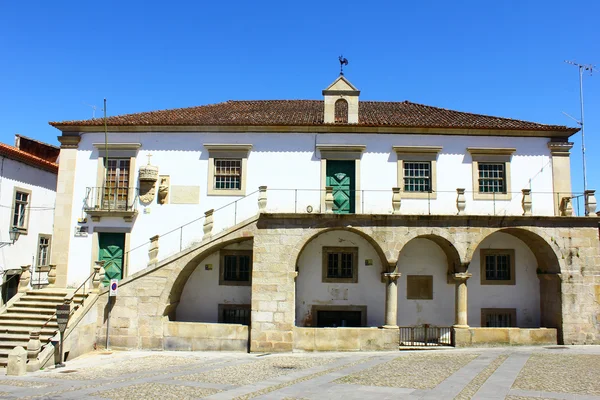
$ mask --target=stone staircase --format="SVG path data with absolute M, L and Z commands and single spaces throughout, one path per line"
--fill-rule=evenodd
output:
M 40 340 L 44 345 L 58 330 L 55 314 L 57 305 L 64 303 L 65 296 L 73 293 L 73 290 L 57 289 L 40 289 L 28 291 L 6 309 L 0 316 L 0 367 L 6 367 L 9 353 L 15 346 L 27 347 L 30 332 L 36 330 L 40 331 Z M 78 308 L 88 295 L 76 294 L 71 304 L 71 310 Z M 42 327 L 52 316 L 52 320 L 42 328 Z

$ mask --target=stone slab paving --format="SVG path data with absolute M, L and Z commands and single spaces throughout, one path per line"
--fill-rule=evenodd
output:
M 202 398 L 215 400 L 226 399 L 304 400 L 309 399 L 503 399 L 561 399 L 600 400 L 600 346 L 518 347 L 397 352 L 252 354 L 219 352 L 115 352 L 111 354 L 93 353 L 68 362 L 67 367 L 60 369 L 51 368 L 21 377 L 6 376 L 0 369 L 0 399 L 143 399 L 180 400 Z

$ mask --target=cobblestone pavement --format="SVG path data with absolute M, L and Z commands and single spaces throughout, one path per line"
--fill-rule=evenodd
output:
M 175 399 L 179 400 L 199 398 L 212 399 L 403 399 L 600 399 L 600 346 L 551 346 L 547 347 L 526 347 L 366 353 L 316 353 L 258 354 L 203 352 L 132 352 L 92 353 L 68 362 L 65 368 L 44 370 L 21 377 L 7 376 L 0 371 L 0 399 Z

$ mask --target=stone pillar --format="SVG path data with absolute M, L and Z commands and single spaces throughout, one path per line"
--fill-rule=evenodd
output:
M 74 204 L 80 204 L 83 198 L 78 199 L 74 198 L 74 186 L 76 162 L 77 155 L 80 138 L 79 134 L 65 133 L 57 138 L 61 144 L 60 148 L 60 159 L 58 175 L 54 215 L 54 226 L 51 247 L 51 262 L 57 266 L 56 273 L 56 287 L 66 287 L 67 281 L 68 259 L 71 237 L 71 229 L 75 221 L 72 220 L 72 210 Z
M 258 204 L 259 212 L 260 213 L 262 213 L 266 211 L 267 201 L 267 186 L 259 186 Z
M 26 375 L 27 369 L 26 362 L 27 364 L 27 352 L 22 346 L 18 346 L 9 352 L 7 368 L 6 375 L 11 376 L 21 376 Z
M 48 283 L 48 287 L 54 287 L 56 282 L 56 265 L 54 264 L 50 264 L 49 267 L 49 269 L 47 277 Z
M 94 292 L 98 293 L 102 287 L 102 282 L 104 279 L 105 275 L 105 271 L 103 267 L 105 261 L 95 261 L 94 270 L 95 274 L 92 280 L 92 284 Z
M 523 215 L 526 216 L 530 216 L 533 214 L 531 213 L 532 207 L 531 190 L 529 189 L 522 189 L 522 202 Z
M 209 239 L 212 235 L 212 230 L 214 223 L 213 214 L 215 209 L 211 209 L 205 212 L 205 218 L 204 222 L 203 229 L 204 234 L 202 240 L 204 240 Z
M 22 273 L 21 273 L 19 281 L 18 292 L 23 293 L 21 292 L 25 292 L 30 289 L 29 288 L 29 284 L 31 277 L 30 265 L 24 265 L 26 266 L 21 266 Z
M 570 150 L 573 146 L 573 143 L 569 142 L 556 142 L 550 141 L 547 145 L 551 152 L 553 188 L 553 199 L 555 215 L 560 215 L 560 208 L 562 197 L 572 197 L 571 188 L 570 159 Z
M 467 294 L 467 286 L 466 282 L 473 274 L 466 272 L 454 273 L 453 277 L 455 281 L 456 288 L 455 295 L 455 328 L 468 328 L 467 311 L 468 307 Z
M 571 197 L 563 197 L 560 202 L 559 213 L 560 216 L 572 216 L 573 214 L 572 200 Z
M 385 324 L 382 328 L 391 329 L 397 329 L 397 308 L 398 296 L 397 281 L 401 274 L 399 273 L 383 273 L 386 280 L 386 288 L 385 311 Z
M 400 214 L 401 200 L 401 188 L 397 187 L 393 187 L 395 188 L 392 188 L 393 193 L 392 198 L 392 202 L 393 214 Z
M 595 190 L 587 190 L 584 192 L 585 200 L 585 210 L 586 216 L 592 217 L 596 217 L 596 204 L 597 206 L 595 195 Z
M 38 371 L 40 368 L 40 361 L 37 359 L 41 349 L 40 335 L 40 331 L 31 331 L 29 341 L 27 345 L 27 356 L 28 360 L 27 365 L 27 371 L 30 372 Z
M 334 202 L 333 193 L 333 187 L 329 186 L 328 186 L 324 189 L 326 190 L 325 197 L 325 213 L 333 213 L 333 206 Z
M 466 208 L 465 189 L 463 188 L 457 188 L 457 198 L 456 203 L 458 212 L 457 215 L 464 215 L 465 208 Z
M 150 243 L 148 253 L 149 257 L 148 266 L 153 266 L 157 264 L 158 262 L 157 255 L 158 257 L 159 247 L 159 235 L 154 236 L 150 238 Z

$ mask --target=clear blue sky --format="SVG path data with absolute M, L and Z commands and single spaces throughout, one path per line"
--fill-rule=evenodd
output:
M 101 115 L 102 99 L 107 97 L 109 115 L 213 103 L 231 99 L 321 99 L 321 91 L 339 74 L 337 56 L 342 54 L 350 60 L 346 75 L 362 91 L 360 99 L 401 101 L 406 100 L 453 109 L 555 124 L 576 125 L 560 111 L 579 117 L 578 69 L 562 62 L 566 59 L 600 64 L 600 32 L 597 28 L 600 1 L 510 0 L 490 1 L 325 1 L 169 1 L 4 1 L 0 2 L 0 142 L 12 143 L 15 132 L 55 144 L 59 132 L 46 123 L 52 120 L 83 119 L 92 117 L 91 105 L 98 106 L 97 115 Z M 586 102 L 586 140 L 588 160 L 588 187 L 600 190 L 600 73 L 583 78 Z M 572 171 L 575 192 L 582 190 L 580 134 L 573 136 Z

